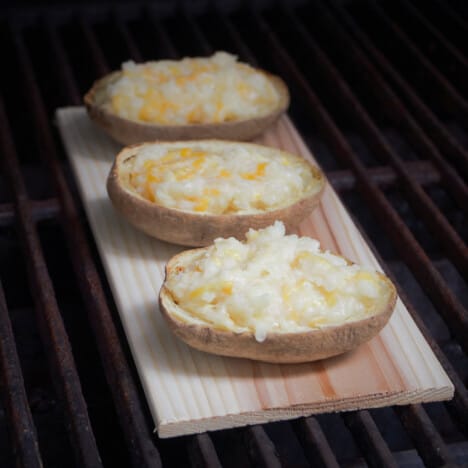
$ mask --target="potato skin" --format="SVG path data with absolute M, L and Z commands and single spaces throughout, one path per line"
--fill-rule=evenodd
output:
M 235 237 L 242 240 L 250 228 L 258 229 L 269 226 L 276 220 L 283 221 L 287 230 L 293 229 L 317 206 L 324 187 L 324 177 L 320 170 L 306 161 L 310 166 L 320 185 L 320 190 L 312 195 L 307 196 L 288 206 L 280 209 L 253 214 L 224 215 L 198 214 L 165 207 L 151 202 L 130 189 L 128 178 L 125 173 L 125 165 L 138 151 L 144 144 L 125 147 L 117 156 L 115 160 L 107 181 L 107 189 L 109 196 L 115 207 L 131 224 L 151 236 L 171 243 L 188 246 L 205 246 L 211 243 L 218 237 Z M 215 140 L 210 140 L 205 143 L 221 145 L 230 142 L 222 142 Z M 250 148 L 256 145 L 248 144 Z M 192 142 L 183 142 L 188 145 Z
M 307 332 L 289 333 L 268 333 L 264 342 L 258 342 L 252 333 L 237 333 L 216 329 L 212 327 L 186 323 L 174 317 L 173 313 L 175 309 L 179 307 L 174 301 L 164 282 L 160 291 L 159 298 L 160 311 L 172 332 L 180 339 L 195 349 L 219 355 L 249 359 L 272 363 L 300 363 L 314 361 L 334 356 L 352 350 L 375 336 L 387 323 L 393 311 L 397 296 L 395 288 L 388 278 L 379 273 L 386 281 L 391 291 L 389 298 L 374 315 L 365 319 L 344 324 L 340 326 L 332 326 Z M 173 257 L 166 266 L 166 279 L 178 269 L 189 263 L 192 256 L 202 249 L 197 249 L 183 252 Z
M 118 79 L 121 74 L 118 70 L 96 81 L 84 97 L 84 102 L 91 119 L 115 140 L 120 143 L 127 145 L 148 141 L 159 140 L 173 141 L 199 139 L 220 139 L 244 141 L 250 140 L 261 134 L 264 130 L 273 124 L 288 107 L 290 100 L 288 88 L 282 79 L 265 71 L 256 69 L 267 76 L 278 92 L 280 97 L 277 107 L 266 115 L 249 119 L 209 124 L 161 125 L 135 121 L 121 117 L 106 109 L 103 105 L 106 99 L 106 90 L 109 84 Z

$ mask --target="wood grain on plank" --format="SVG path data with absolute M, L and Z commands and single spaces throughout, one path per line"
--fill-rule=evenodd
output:
M 106 194 L 105 183 L 113 158 L 120 148 L 90 122 L 83 107 L 58 109 L 57 121 L 78 185 L 123 325 L 159 435 L 166 437 L 298 417 L 316 413 L 448 399 L 453 396 L 453 386 L 400 300 L 390 321 L 377 337 L 352 352 L 319 362 L 293 365 L 276 365 L 210 355 L 191 349 L 172 335 L 161 318 L 158 308 L 158 292 L 164 278 L 164 263 L 183 248 L 150 238 L 131 227 L 114 210 Z M 321 204 L 298 228 L 298 233 L 319 239 L 322 246 L 359 263 L 379 268 L 378 263 L 331 186 L 327 185 Z M 285 149 L 313 161 L 313 157 L 288 118 L 284 117 L 257 142 Z

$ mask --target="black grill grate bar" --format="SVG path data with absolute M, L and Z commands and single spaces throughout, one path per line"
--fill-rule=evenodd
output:
M 418 27 L 423 28 L 428 34 L 433 42 L 436 43 L 438 48 L 443 50 L 444 53 L 456 67 L 457 74 L 461 75 L 465 82 L 468 80 L 468 62 L 462 53 L 450 42 L 446 38 L 441 31 L 434 27 L 428 19 L 408 0 L 398 0 L 398 4 L 404 8 L 404 14 L 418 22 Z
M 219 468 L 222 466 L 217 454 L 211 438 L 206 432 L 202 434 L 198 434 L 192 437 L 188 444 L 188 449 L 190 453 L 190 462 L 193 467 L 199 467 L 203 466 L 209 468 Z
M 9 179 L 14 196 L 18 228 L 26 257 L 29 261 L 29 275 L 36 305 L 35 310 L 42 341 L 52 373 L 54 383 L 59 397 L 63 400 L 66 413 L 68 434 L 79 465 L 89 467 L 102 466 L 94 435 L 92 431 L 86 406 L 68 338 L 56 299 L 51 280 L 48 273 L 44 257 L 32 216 L 27 193 L 22 176 L 5 110 L 1 100 L 0 105 L 0 125 L 2 152 L 5 165 L 5 172 Z M 27 60 L 26 52 L 19 36 L 15 34 L 15 44 L 25 79 L 34 80 Z
M 336 96 L 340 99 L 344 109 L 347 109 L 363 134 L 367 136 L 369 145 L 394 168 L 398 175 L 398 181 L 404 188 L 407 196 L 415 210 L 430 228 L 434 235 L 444 247 L 453 262 L 460 270 L 462 274 L 468 274 L 468 250 L 460 237 L 426 192 L 410 175 L 404 163 L 395 153 L 343 78 L 305 29 L 290 11 L 284 15 L 292 21 L 294 29 L 298 31 L 304 44 L 310 53 L 309 57 L 318 65 L 315 67 L 316 73 L 321 73 L 327 82 L 333 83 Z M 355 49 L 350 37 L 343 37 L 343 44 L 346 39 L 347 50 L 353 52 L 353 56 L 360 57 L 359 64 L 361 70 L 369 70 L 369 65 L 361 55 L 360 51 Z M 338 36 L 338 26 L 333 23 L 329 15 L 321 11 L 322 22 L 329 22 L 334 37 Z M 386 91 L 385 84 L 377 84 L 378 90 L 374 86 L 370 92 L 375 89 L 375 93 Z M 388 97 L 387 108 L 390 101 L 397 98 L 391 93 Z M 404 109 L 401 109 L 401 114 L 405 113 Z
M 267 468 L 281 468 L 282 465 L 279 458 L 274 445 L 262 426 L 258 425 L 246 427 L 243 433 L 244 437 L 244 442 L 247 448 L 250 459 L 255 466 Z
M 182 15 L 186 22 L 197 46 L 200 50 L 202 55 L 208 55 L 213 54 L 214 50 L 204 34 L 201 29 L 193 18 L 193 16 L 188 14 L 187 13 L 186 9 L 183 9 Z
M 319 423 L 315 417 L 308 417 L 306 418 L 302 418 L 292 423 L 295 433 L 301 444 L 305 454 L 311 466 L 319 465 L 325 468 L 338 468 L 339 466 L 337 459 L 326 438 Z
M 90 52 L 92 62 L 93 62 L 96 70 L 96 74 L 100 77 L 104 76 L 110 71 L 103 53 L 97 42 L 96 38 L 89 23 L 87 19 L 84 15 L 81 15 L 79 19 L 79 25 L 81 30 L 84 37 L 85 42 Z
M 242 39 L 242 37 L 234 26 L 230 18 L 223 13 L 217 8 L 215 11 L 216 16 L 223 28 L 227 33 L 231 39 L 241 59 L 242 60 L 247 62 L 254 66 L 258 67 L 258 61 Z
M 50 20 L 46 20 L 45 29 L 52 53 L 59 65 L 56 70 L 60 79 L 61 86 L 64 88 L 64 94 L 67 98 L 67 102 L 77 105 L 81 104 L 82 99 L 73 77 L 73 72 L 67 59 L 66 58 L 66 54 L 61 40 L 56 29 Z
M 56 159 L 49 158 L 48 162 L 51 174 L 53 174 L 58 193 L 63 206 L 64 226 L 74 267 L 85 302 L 88 316 L 94 332 L 101 357 L 103 361 L 107 380 L 113 396 L 116 408 L 127 442 L 133 466 L 141 466 L 156 467 L 161 465 L 159 454 L 154 444 L 153 436 L 148 429 L 138 393 L 127 362 L 120 344 L 116 328 L 106 301 L 102 285 L 90 252 L 82 226 L 78 216 L 78 211 Z M 93 57 L 101 57 L 104 61 L 104 56 L 97 43 L 93 33 L 86 23 L 81 20 L 81 24 L 84 29 L 88 45 L 94 49 Z M 62 82 L 67 98 L 73 101 L 74 93 L 66 94 L 71 90 L 76 89 L 76 83 L 72 74 L 68 74 Z M 66 53 L 56 55 L 58 69 L 70 69 Z M 108 67 L 105 62 L 98 62 L 96 68 L 102 71 Z M 56 47 L 62 47 L 57 42 Z
M 29 468 L 42 467 L 42 461 L 38 445 L 36 430 L 28 403 L 19 359 L 16 348 L 14 336 L 2 285 L 0 281 L 0 368 L 4 383 L 0 387 L 8 420 L 13 450 L 16 460 L 16 466 Z
M 450 112 L 455 112 L 460 120 L 466 123 L 468 122 L 468 104 L 456 89 L 443 75 L 421 52 L 411 41 L 401 28 L 396 23 L 391 21 L 384 12 L 381 7 L 374 2 L 366 2 L 366 6 L 389 30 L 394 38 L 404 50 L 412 55 L 415 64 L 419 66 L 421 70 L 424 70 L 426 78 L 431 80 L 434 85 L 433 92 L 439 91 L 441 93 L 442 101 Z
M 439 182 L 440 178 L 439 172 L 435 169 L 432 163 L 425 161 L 412 161 L 406 163 L 406 168 L 411 177 L 422 186 L 430 186 Z M 380 166 L 366 169 L 367 178 L 375 185 L 382 189 L 385 189 L 393 186 L 397 183 L 398 177 L 397 173 L 391 168 L 387 166 Z M 340 192 L 355 189 L 357 185 L 356 178 L 351 170 L 335 170 L 327 173 L 327 178 L 336 191 Z
M 451 5 L 447 1 L 441 2 L 441 0 L 432 0 L 432 4 L 435 4 L 437 9 L 438 14 L 441 15 L 450 21 L 452 29 L 452 31 L 455 30 L 455 32 L 459 34 L 460 37 L 465 37 L 468 32 L 468 25 L 466 21 L 458 14 L 453 10 Z
M 132 36 L 131 35 L 126 23 L 122 19 L 119 13 L 113 11 L 112 16 L 113 23 L 116 27 L 117 31 L 122 37 L 128 51 L 129 55 L 133 61 L 138 62 L 142 62 L 143 60 L 142 56 Z
M 461 346 L 466 350 L 468 349 L 468 313 L 451 291 L 447 289 L 444 279 L 431 262 L 427 254 L 421 247 L 412 233 L 383 194 L 367 177 L 366 169 L 354 152 L 288 53 L 262 18 L 258 17 L 259 26 L 270 44 L 270 54 L 277 64 L 293 82 L 297 83 L 308 104 L 307 109 L 335 154 L 352 168 L 359 182 L 359 187 L 363 192 L 371 207 L 392 239 L 392 243 L 418 279 L 425 287 L 432 300 L 439 308 L 454 335 L 458 337 Z
M 14 223 L 15 221 L 15 214 L 14 205 L 11 203 L 1 203 L 0 206 L 0 226 L 8 226 Z
M 446 189 L 458 201 L 459 207 L 467 212 L 466 207 L 468 203 L 468 188 L 463 182 L 455 169 L 448 164 L 431 141 L 425 134 L 399 99 L 348 33 L 338 25 L 334 15 L 325 12 L 324 8 L 319 8 L 323 13 L 331 31 L 331 37 L 342 46 L 346 45 L 349 57 L 359 69 L 366 71 L 360 75 L 369 85 L 369 92 L 382 104 L 382 108 L 396 127 L 400 129 L 420 152 L 430 158 L 439 169 Z M 402 163 L 396 158 L 387 153 L 387 158 L 400 170 L 402 179 L 406 184 L 410 184 L 411 180 L 407 180 Z M 413 192 L 415 187 L 411 187 Z
M 32 218 L 34 222 L 55 218 L 59 213 L 60 209 L 58 201 L 54 197 L 49 199 L 41 200 L 30 200 L 30 209 Z M 0 206 L 0 226 L 7 226 L 12 225 L 15 221 L 15 208 L 13 203 L 2 203 Z
M 418 404 L 407 406 L 396 406 L 395 409 L 408 433 L 413 441 L 421 458 L 428 467 L 452 466 L 456 466 L 455 461 L 452 454 L 445 444 L 442 438 L 422 406 Z
M 176 49 L 170 39 L 166 29 L 163 25 L 159 20 L 153 8 L 148 6 L 145 11 L 147 18 L 153 30 L 156 39 L 165 57 L 170 59 L 174 59 L 178 58 L 178 54 Z
M 407 102 L 413 113 L 427 132 L 435 142 L 443 154 L 451 158 L 452 164 L 456 167 L 466 176 L 468 176 L 468 151 L 454 138 L 437 117 L 422 100 L 411 86 L 401 75 L 397 73 L 393 67 L 383 54 L 373 45 L 371 40 L 363 31 L 345 9 L 334 7 L 334 13 L 346 27 L 359 43 L 359 44 L 373 60 L 383 72 L 388 80 L 393 83 L 404 95 Z
M 346 424 L 352 433 L 364 456 L 369 466 L 377 468 L 381 467 L 396 468 L 397 464 L 389 447 L 385 442 L 378 428 L 369 412 L 365 410 L 342 414 Z

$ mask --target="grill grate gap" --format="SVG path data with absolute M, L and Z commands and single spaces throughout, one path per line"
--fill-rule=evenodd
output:
M 2 466 L 14 466 L 13 448 L 11 442 L 11 440 L 7 431 L 7 424 L 6 420 L 5 411 L 2 405 L 0 403 L 0 462 Z M 0 391 L 2 391 L 1 384 L 0 386 Z
M 31 113 L 24 111 L 27 107 L 26 102 L 26 97 L 20 81 L 18 78 L 21 74 L 18 65 L 17 57 L 14 52 L 14 47 L 6 25 L 2 25 L 1 32 L 0 50 L 5 61 L 9 64 L 0 75 L 1 90 L 8 90 L 2 93 L 5 107 L 8 112 L 8 118 L 10 122 L 11 134 L 16 146 L 18 155 L 21 155 L 21 163 L 37 163 L 36 150 L 30 129 L 34 128 Z M 27 137 L 24 137 L 26 131 Z
M 439 185 L 432 184 L 425 187 L 426 192 L 437 207 L 440 212 L 442 212 L 449 222 L 452 227 L 456 230 L 461 239 L 468 239 L 468 220 L 466 215 L 454 204 L 453 200 L 443 187 Z
M 204 15 L 197 19 L 199 26 L 204 33 L 211 44 L 216 44 L 216 48 L 219 50 L 223 50 L 240 56 L 240 54 L 236 47 L 235 43 L 232 37 L 220 18 L 221 16 L 211 12 L 210 14 Z
M 108 64 L 110 70 L 114 70 L 120 68 L 121 63 L 129 59 L 128 52 L 124 40 L 118 31 L 114 21 L 110 17 L 108 20 L 91 24 L 91 28 L 93 29 L 98 42 L 102 50 Z
M 310 464 L 315 464 L 319 466 L 323 466 L 329 468 L 336 468 L 338 465 L 337 459 L 331 448 L 319 423 L 316 417 L 310 417 L 297 419 L 291 423 L 305 455 Z
M 184 466 L 190 466 L 190 462 L 188 456 L 186 448 L 189 437 L 185 436 L 177 438 L 169 439 L 162 439 L 158 440 L 158 447 L 160 454 L 163 466 L 171 467 Z
M 450 333 L 446 325 L 435 309 L 427 295 L 427 293 L 421 286 L 408 268 L 402 261 L 395 261 L 389 262 L 389 266 L 400 284 L 408 294 L 409 299 L 416 304 L 420 304 L 421 310 L 424 310 L 424 314 L 421 314 L 421 318 L 425 323 L 431 333 L 431 336 L 440 344 L 452 339 Z
M 222 466 L 226 468 L 235 468 L 243 466 L 249 466 L 249 460 L 247 452 L 243 444 L 243 429 L 233 429 L 227 430 L 215 431 L 210 434 L 216 447 Z
M 30 307 L 33 300 L 28 285 L 26 268 L 22 261 L 18 261 L 22 256 L 21 249 L 19 244 L 18 233 L 14 226 L 0 228 L 0 253 L 2 260 L 0 263 L 0 275 L 8 304 L 11 309 L 20 309 Z
M 270 54 L 264 51 L 269 48 L 265 37 L 259 30 L 258 25 L 253 15 L 253 10 L 244 10 L 236 12 L 229 17 L 231 23 L 238 35 L 242 43 L 248 54 L 253 56 L 255 65 L 267 70 L 273 71 L 281 76 Z M 250 59 L 249 62 L 253 63 Z
M 129 33 L 133 38 L 140 53 L 145 61 L 152 60 L 159 60 L 164 58 L 168 58 L 164 53 L 159 41 L 158 41 L 153 27 L 150 20 L 145 16 L 127 24 Z
M 163 26 L 169 36 L 169 38 L 179 57 L 204 55 L 200 50 L 200 48 L 196 41 L 191 34 L 190 26 L 187 22 L 186 15 L 181 15 L 176 19 L 172 18 L 164 21 Z
M 374 211 L 366 203 L 366 197 L 358 191 L 353 191 L 342 195 L 341 198 L 347 209 L 352 213 L 354 213 L 354 217 L 368 234 L 371 241 L 383 259 L 387 262 L 396 258 L 398 258 L 398 252 L 393 244 L 388 241 L 388 237 L 386 236 L 384 227 L 376 226 L 376 216 Z
M 406 450 L 410 450 L 412 447 L 412 443 L 401 423 L 400 419 L 396 416 L 392 408 L 382 408 L 378 409 L 373 409 L 369 411 L 380 430 L 382 436 L 385 440 L 392 452 L 402 452 Z
M 446 259 L 442 258 L 438 259 L 434 262 L 436 268 L 440 271 L 441 275 L 445 278 L 449 286 L 449 289 L 451 289 L 462 305 L 466 307 L 468 306 L 468 290 L 466 277 L 462 277 L 452 263 Z
M 368 410 L 361 410 L 357 411 L 344 413 L 342 417 L 345 423 L 351 431 L 365 459 L 371 467 L 376 467 L 385 466 L 395 468 L 397 467 L 396 461 L 393 454 L 390 450 L 374 420 Z
M 91 86 L 95 79 L 99 77 L 94 73 L 93 68 L 91 54 L 86 45 L 85 38 L 77 17 L 76 16 L 69 22 L 56 30 L 72 71 L 73 77 L 77 84 L 80 95 L 83 95 Z M 73 104 L 73 102 L 68 102 L 67 97 L 63 100 L 68 104 Z
M 309 466 L 301 445 L 297 439 L 296 435 L 289 422 L 280 422 L 276 423 L 272 423 L 265 426 L 265 429 L 271 440 L 275 445 L 279 458 L 282 463 L 282 466 L 289 467 L 305 468 Z
M 63 103 L 60 98 L 59 87 L 55 78 L 55 73 L 51 74 L 51 70 L 55 69 L 51 52 L 44 29 L 44 21 L 39 20 L 37 24 L 25 31 L 22 35 L 25 46 L 28 50 L 29 55 L 34 70 L 36 82 L 40 88 L 47 115 L 53 115 L 54 110 Z
M 424 251 L 429 255 L 433 255 L 440 252 L 440 247 L 434 237 L 425 227 L 422 221 L 415 213 L 405 196 L 404 192 L 398 187 L 393 187 L 386 191 L 386 196 L 391 203 L 395 210 L 400 216 L 413 234 Z
M 344 424 L 343 420 L 339 415 L 333 414 L 327 415 L 319 415 L 315 418 L 319 423 L 326 437 L 328 442 L 334 453 L 340 466 L 344 465 L 345 466 L 353 460 L 362 457 L 362 456 L 358 448 L 348 427 Z
M 453 422 L 444 404 L 442 403 L 429 403 L 424 405 L 424 408 L 432 421 L 437 421 L 437 427 L 441 435 L 444 439 L 449 445 L 454 444 L 460 442 L 464 440 L 463 434 Z

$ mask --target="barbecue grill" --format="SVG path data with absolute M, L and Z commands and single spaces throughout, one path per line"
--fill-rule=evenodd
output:
M 95 4 L 86 6 L 13 6 L 2 10 L 0 18 L 0 48 L 3 60 L 0 103 L 0 355 L 0 465 L 36 467 L 161 466 L 288 466 L 378 466 L 468 466 L 468 323 L 467 304 L 468 252 L 467 248 L 468 164 L 468 5 L 457 0 L 353 1 L 345 2 L 217 2 Z M 222 49 L 235 53 L 242 59 L 283 76 L 292 93 L 290 116 L 396 284 L 410 312 L 456 388 L 452 401 L 331 414 L 168 439 L 157 437 L 109 289 L 53 117 L 56 107 L 79 104 L 92 82 L 130 58 L 136 61 L 206 54 Z

